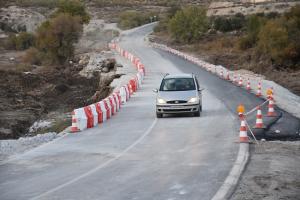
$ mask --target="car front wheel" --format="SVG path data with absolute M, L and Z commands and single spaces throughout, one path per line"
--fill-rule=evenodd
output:
M 202 109 L 202 106 L 200 104 L 198 111 L 197 110 L 194 114 L 194 116 L 199 117 L 200 117 L 200 113 Z
M 156 117 L 158 118 L 162 118 L 163 116 L 164 115 L 160 113 L 156 113 Z

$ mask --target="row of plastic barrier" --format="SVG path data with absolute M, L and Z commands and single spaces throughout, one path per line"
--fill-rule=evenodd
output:
M 216 65 L 206 62 L 194 57 L 179 51 L 171 48 L 165 45 L 156 43 L 151 43 L 151 46 L 171 53 L 178 56 L 183 58 L 205 69 L 205 70 L 214 74 L 225 80 L 231 81 L 233 83 L 238 86 L 243 87 L 249 91 L 249 92 L 252 90 L 251 85 L 250 79 L 249 78 L 247 79 L 240 74 L 236 74 L 236 73 L 230 71 L 224 67 L 220 65 Z M 257 82 L 257 90 L 256 88 L 255 93 L 258 97 L 262 96 L 262 87 L 261 82 L 259 79 Z
M 121 48 L 118 44 L 114 43 L 110 43 L 109 46 L 112 50 L 116 50 L 120 55 L 126 58 L 131 61 L 138 71 L 136 75 L 125 84 L 109 96 L 102 100 L 93 104 L 80 108 L 73 110 L 72 115 L 72 121 L 71 132 L 76 132 L 95 127 L 99 124 L 103 123 L 109 119 L 117 113 L 121 109 L 121 105 L 126 103 L 130 98 L 138 89 L 141 85 L 145 75 L 145 66 L 141 62 L 139 58 L 135 56 L 131 53 Z

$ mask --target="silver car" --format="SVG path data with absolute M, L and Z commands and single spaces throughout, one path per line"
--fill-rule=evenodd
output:
M 157 118 L 163 117 L 163 114 L 182 113 L 192 113 L 196 116 L 200 116 L 200 112 L 202 111 L 202 90 L 199 85 L 197 78 L 192 74 L 181 74 L 171 75 L 167 74 L 163 79 L 160 86 L 159 91 L 157 88 L 153 91 L 157 93 L 156 104 L 156 112 Z

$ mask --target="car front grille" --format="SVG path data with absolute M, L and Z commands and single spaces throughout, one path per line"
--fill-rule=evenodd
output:
M 165 110 L 163 109 L 160 111 L 165 112 L 176 112 L 174 113 L 183 112 L 190 112 L 194 110 L 195 109 L 167 109 Z
M 187 101 L 181 100 L 174 100 L 172 101 L 167 101 L 168 104 L 178 104 L 187 103 Z

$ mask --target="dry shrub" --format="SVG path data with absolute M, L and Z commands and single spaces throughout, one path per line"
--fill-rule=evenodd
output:
M 16 72 L 25 72 L 33 70 L 32 69 L 32 65 L 28 64 L 24 63 L 26 64 L 22 63 L 24 64 L 20 64 L 16 65 L 15 69 L 13 70 Z
M 33 48 L 28 49 L 26 52 L 24 58 L 23 56 L 23 60 L 25 63 L 29 63 L 35 65 L 41 65 L 42 63 L 42 56 L 38 49 L 31 47 Z

